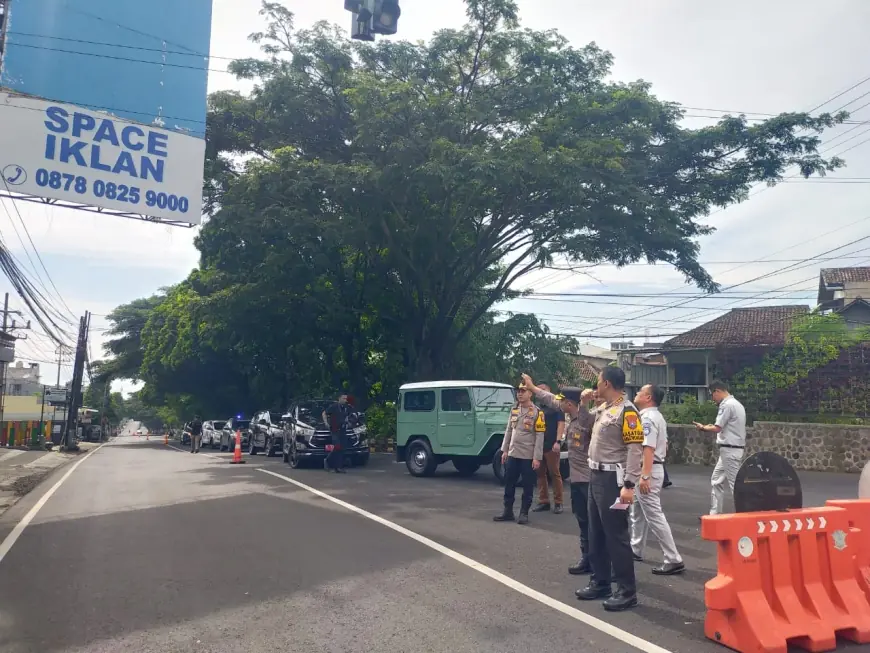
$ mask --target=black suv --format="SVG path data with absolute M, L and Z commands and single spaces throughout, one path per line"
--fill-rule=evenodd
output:
M 236 430 L 241 431 L 241 445 L 243 449 L 248 446 L 250 438 L 250 431 L 251 420 L 242 419 L 238 417 L 228 419 L 221 430 L 220 451 L 227 450 L 231 452 L 235 450 L 235 434 Z
M 327 454 L 325 446 L 332 443 L 330 431 L 323 422 L 322 413 L 335 401 L 326 399 L 299 401 L 291 406 L 285 418 L 287 435 L 284 441 L 283 452 L 283 459 L 295 469 L 309 463 L 322 466 Z M 351 417 L 349 426 L 347 447 L 345 451 L 345 463 L 360 466 L 367 464 L 370 456 L 365 423 L 364 413 L 354 413 Z
M 273 457 L 284 448 L 284 438 L 283 413 L 274 411 L 261 411 L 255 415 L 251 422 L 250 431 L 251 435 L 248 448 L 248 454 L 255 455 L 259 452 L 265 452 L 268 457 Z

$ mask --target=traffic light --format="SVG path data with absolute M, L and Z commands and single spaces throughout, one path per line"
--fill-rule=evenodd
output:
M 375 34 L 390 35 L 396 34 L 398 29 L 398 20 L 401 14 L 401 10 L 398 0 L 375 0 L 375 8 L 372 21 L 371 29 Z
M 351 38 L 358 40 L 371 41 L 375 40 L 371 27 L 372 21 L 370 14 L 368 19 L 364 19 L 359 13 L 353 13 L 352 17 Z

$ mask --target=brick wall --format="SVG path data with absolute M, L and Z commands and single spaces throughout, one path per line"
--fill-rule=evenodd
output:
M 870 426 L 852 426 L 798 423 L 758 422 L 747 429 L 747 455 L 760 451 L 770 451 L 785 456 L 797 470 L 860 473 L 870 457 Z M 679 425 L 668 425 L 669 441 L 668 462 L 710 466 L 714 465 L 718 456 L 718 450 L 715 446 L 715 434 L 698 432 L 693 426 Z

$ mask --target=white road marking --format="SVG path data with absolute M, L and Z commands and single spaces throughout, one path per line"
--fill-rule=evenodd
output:
M 11 450 L 0 455 L 0 461 L 5 461 L 15 457 L 24 453 L 26 453 L 22 450 Z
M 417 533 L 395 523 L 298 481 L 270 470 L 260 468 L 259 471 L 283 480 L 359 515 L 371 520 L 422 544 L 522 594 L 616 639 L 647 653 L 672 653 L 667 649 L 659 646 L 531 588 L 489 567 Z
M 182 449 L 170 444 L 167 444 L 168 447 L 183 453 L 190 453 L 189 449 Z M 203 456 L 221 460 L 223 459 L 218 456 L 213 454 L 203 453 L 201 449 L 200 452 Z
M 105 445 L 105 443 L 100 445 L 73 464 L 71 468 L 45 493 L 20 521 L 0 544 L 0 564 L 24 531 L 42 508 L 53 495 L 81 464 L 98 451 Z

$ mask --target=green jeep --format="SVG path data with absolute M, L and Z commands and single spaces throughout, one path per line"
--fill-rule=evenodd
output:
M 504 477 L 500 449 L 512 406 L 515 402 L 515 390 L 510 385 L 483 381 L 438 381 L 406 384 L 400 387 L 397 415 L 396 455 L 399 462 L 404 462 L 412 476 L 431 476 L 440 464 L 451 461 L 460 475 L 471 476 L 483 465 L 491 464 L 496 478 L 503 483 Z M 567 472 L 567 451 L 561 453 L 563 477 Z

